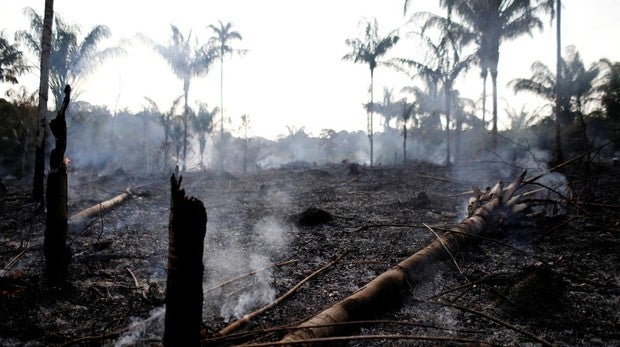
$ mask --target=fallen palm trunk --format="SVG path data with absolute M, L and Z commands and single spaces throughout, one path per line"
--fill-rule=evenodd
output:
M 164 346 L 200 346 L 200 334 L 203 300 L 203 261 L 204 239 L 206 232 L 207 215 L 203 203 L 198 199 L 185 197 L 185 191 L 181 189 L 182 176 L 177 182 L 176 177 L 172 174 L 171 181 L 171 204 L 169 224 L 169 240 L 167 286 L 165 298 L 166 307 L 164 341 Z
M 284 336 L 281 342 L 291 342 L 328 337 L 339 334 L 342 328 L 334 323 L 365 319 L 374 315 L 397 303 L 401 300 L 406 290 L 418 283 L 425 277 L 424 272 L 433 263 L 447 258 L 449 254 L 457 251 L 467 240 L 471 239 L 470 235 L 479 235 L 488 227 L 523 209 L 524 205 L 518 203 L 520 196 L 512 197 L 521 184 L 525 175 L 524 171 L 517 179 L 504 189 L 498 184 L 486 194 L 476 197 L 470 204 L 470 210 L 469 217 L 454 227 L 448 232 L 439 237 L 435 241 L 377 277 L 355 293 L 321 312 L 298 326 L 299 330 L 294 331 Z
M 97 204 L 83 210 L 71 216 L 69 221 L 71 230 L 80 230 L 86 228 L 90 222 L 91 219 L 112 208 L 127 200 L 133 195 L 129 187 L 124 192 L 118 195 L 113 198 Z
M 68 224 L 67 211 L 67 168 L 64 155 L 67 143 L 67 130 L 65 113 L 69 103 L 71 89 L 68 84 L 64 89 L 65 94 L 63 102 L 55 118 L 50 123 L 50 129 L 56 140 L 55 146 L 50 155 L 50 167 L 47 180 L 47 189 L 46 196 L 47 200 L 46 227 L 44 235 L 45 272 L 45 278 L 51 286 L 62 286 L 67 276 L 67 269 L 70 257 L 66 244 Z

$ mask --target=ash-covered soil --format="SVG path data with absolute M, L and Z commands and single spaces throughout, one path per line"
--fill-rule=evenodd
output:
M 414 162 L 406 167 L 380 167 L 372 169 L 345 164 L 317 167 L 298 165 L 246 175 L 210 172 L 187 173 L 182 180 L 187 193 L 204 201 L 208 216 L 204 258 L 204 344 L 223 345 L 277 341 L 287 329 L 359 289 L 369 281 L 434 240 L 442 231 L 466 217 L 468 192 L 474 184 L 483 188 L 515 177 L 515 171 L 473 164 L 459 170 Z M 341 344 L 354 346 L 415 345 L 460 345 L 467 339 L 499 345 L 539 345 L 543 340 L 563 346 L 619 345 L 619 291 L 620 169 L 602 165 L 588 171 L 576 170 L 567 175 L 569 184 L 556 175 L 556 181 L 543 181 L 543 190 L 529 199 L 534 215 L 490 230 L 486 239 L 474 240 L 452 259 L 427 269 L 423 282 L 415 284 L 403 301 L 371 320 L 350 325 L 344 335 L 357 337 Z M 65 288 L 48 288 L 42 281 L 44 215 L 29 198 L 29 180 L 4 181 L 10 192 L 0 195 L 0 294 L 0 345 L 159 345 L 162 341 L 169 206 L 169 177 L 163 175 L 135 176 L 119 171 L 108 177 L 79 172 L 70 173 L 70 215 L 112 197 L 133 186 L 134 197 L 69 233 L 72 261 L 69 268 L 69 282 Z M 245 326 L 235 338 L 217 339 L 217 332 L 242 315 L 269 304 L 307 276 L 338 258 L 334 265 L 316 275 L 286 299 Z M 298 215 L 311 208 L 330 215 Z M 385 335 L 384 340 L 363 336 Z M 530 185 L 528 191 L 542 188 L 538 185 Z

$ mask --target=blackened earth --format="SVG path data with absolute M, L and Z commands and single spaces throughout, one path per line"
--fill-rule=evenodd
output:
M 315 167 L 291 167 L 243 175 L 208 171 L 184 174 L 183 184 L 187 194 L 203 200 L 208 214 L 205 260 L 204 344 L 219 345 L 276 341 L 286 333 L 286 328 L 268 332 L 267 328 L 292 326 L 354 292 L 387 269 L 434 240 L 436 236 L 423 223 L 438 233 L 466 217 L 468 193 L 473 184 L 482 188 L 516 177 L 516 170 L 479 164 L 448 168 L 424 163 L 411 163 L 405 167 L 358 167 L 356 173 L 346 164 Z M 588 170 L 572 168 L 566 174 L 569 183 L 552 192 L 546 189 L 528 199 L 535 215 L 509 221 L 488 231 L 487 238 L 475 240 L 447 262 L 432 266 L 396 307 L 386 307 L 384 313 L 345 331 L 346 336 L 392 335 L 391 339 L 351 340 L 342 344 L 355 346 L 414 345 L 459 345 L 448 339 L 468 339 L 501 345 L 539 345 L 530 334 L 559 345 L 584 346 L 610 346 L 620 344 L 619 301 L 620 169 L 599 163 Z M 49 288 L 42 280 L 44 215 L 29 198 L 29 179 L 3 181 L 9 192 L 0 193 L 0 291 L 0 345 L 157 345 L 162 343 L 168 236 L 169 182 L 168 175 L 132 175 L 121 171 L 107 177 L 79 171 L 69 174 L 69 214 L 111 198 L 132 186 L 135 195 L 128 201 L 93 219 L 87 227 L 73 228 L 68 236 L 72 257 L 67 285 L 63 288 Z M 217 332 L 239 316 L 269 303 L 314 271 L 342 255 L 335 265 L 309 280 L 292 295 L 248 324 L 239 332 L 252 332 L 236 339 L 216 339 Z M 447 303 L 482 312 L 493 319 L 459 309 Z M 442 341 L 420 341 L 420 336 L 441 337 Z M 300 216 L 309 218 L 310 223 L 299 223 Z M 520 328 L 521 333 L 496 321 Z M 256 273 L 224 283 L 252 271 Z M 530 185 L 528 191 L 542 186 Z

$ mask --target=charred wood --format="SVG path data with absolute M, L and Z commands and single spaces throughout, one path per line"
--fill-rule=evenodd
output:
M 118 205 L 127 200 L 133 196 L 133 194 L 130 188 L 127 188 L 126 191 L 118 195 L 111 199 L 102 202 L 85 209 L 71 216 L 69 220 L 70 228 L 72 230 L 80 230 L 86 228 L 90 224 L 90 220 L 94 217 L 98 216 L 104 212 Z
M 171 175 L 171 202 L 169 222 L 169 239 L 167 289 L 165 296 L 166 309 L 165 320 L 164 345 L 169 346 L 200 346 L 200 336 L 203 300 L 203 259 L 204 239 L 206 232 L 207 215 L 203 203 L 194 197 L 186 198 L 184 189 L 181 189 L 182 175 L 177 182 L 176 175 Z
M 331 306 L 298 326 L 300 329 L 287 334 L 281 341 L 282 343 L 323 338 L 336 335 L 341 332 L 341 328 L 330 324 L 364 319 L 373 316 L 398 303 L 407 291 L 424 279 L 427 266 L 449 258 L 449 254 L 455 252 L 463 246 L 470 237 L 467 235 L 478 235 L 483 233 L 486 228 L 500 222 L 515 211 L 515 207 L 519 206 L 518 201 L 510 199 L 521 185 L 525 176 L 525 171 L 503 190 L 499 183 L 487 193 L 477 198 L 474 203 L 479 207 L 470 210 L 468 218 L 452 228 L 456 232 L 448 232 L 440 236 L 426 247 L 407 258 L 394 267 L 381 274 L 355 293 Z
M 67 142 L 67 131 L 65 113 L 69 103 L 71 89 L 68 84 L 65 88 L 65 96 L 61 107 L 55 119 L 50 122 L 50 128 L 56 140 L 55 147 L 50 154 L 50 170 L 48 175 L 46 196 L 47 202 L 46 228 L 44 237 L 45 269 L 45 277 L 48 283 L 53 286 L 62 286 L 66 279 L 70 254 L 66 244 L 68 224 L 67 205 L 67 169 L 64 156 Z

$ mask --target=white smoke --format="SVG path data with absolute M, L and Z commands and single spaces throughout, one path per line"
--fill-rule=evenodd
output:
M 151 336 L 158 338 L 163 335 L 164 325 L 165 307 L 160 307 L 151 311 L 149 318 L 143 320 L 133 319 L 127 332 L 120 336 L 114 344 L 115 347 L 135 346 L 140 344 L 140 340 Z
M 273 275 L 271 270 L 265 270 L 256 272 L 251 281 L 237 297 L 231 296 L 226 299 L 219 313 L 227 322 L 233 318 L 239 318 L 255 309 L 270 303 L 275 299 L 276 291 L 272 286 L 273 280 Z M 271 262 L 269 258 L 265 256 L 255 254 L 251 254 L 249 258 L 249 262 L 248 266 L 250 270 L 257 271 L 269 266 Z

